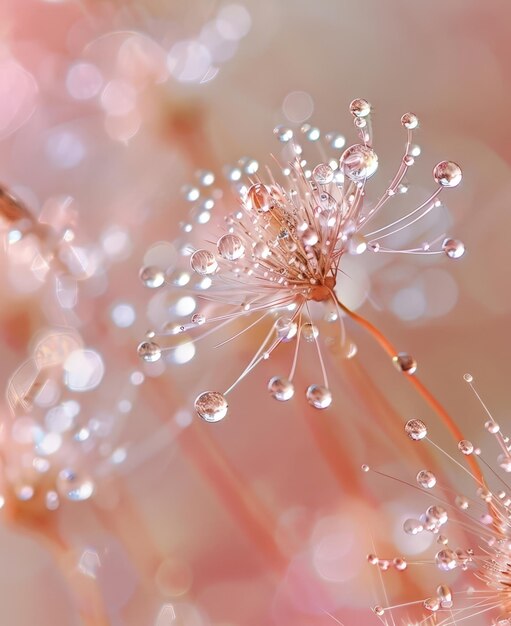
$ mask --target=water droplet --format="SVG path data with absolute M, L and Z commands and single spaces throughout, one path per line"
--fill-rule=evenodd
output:
M 290 318 L 286 317 L 281 317 L 276 320 L 275 325 L 275 329 L 278 337 L 283 341 L 289 341 L 295 337 L 297 333 L 298 327 L 297 323 Z
M 293 137 L 293 131 L 289 128 L 280 125 L 275 127 L 273 132 L 280 142 L 286 143 L 290 141 Z
M 465 373 L 463 377 L 466 382 L 469 383 L 473 382 L 473 376 L 469 373 Z
M 454 187 L 460 184 L 462 177 L 462 170 L 455 162 L 449 161 L 442 161 L 436 165 L 433 171 L 433 175 L 436 182 L 443 187 Z
M 427 428 L 425 424 L 422 420 L 418 419 L 410 419 L 405 425 L 405 431 L 409 438 L 413 440 L 420 440 L 427 436 Z
M 371 107 L 368 101 L 364 99 L 359 98 L 353 100 L 350 104 L 349 108 L 351 113 L 355 117 L 361 118 L 366 117 L 371 113 Z
M 217 248 L 220 255 L 225 259 L 231 261 L 237 260 L 244 255 L 245 249 L 242 239 L 238 235 L 232 234 L 225 234 L 217 241 Z
M 329 165 L 325 163 L 321 163 L 316 166 L 313 171 L 312 175 L 316 182 L 321 185 L 326 185 L 332 182 L 334 177 L 334 171 Z
M 432 505 L 426 510 L 426 515 L 429 519 L 434 521 L 438 526 L 444 525 L 448 520 L 448 515 L 446 509 L 439 505 Z
M 200 394 L 195 401 L 195 408 L 199 416 L 206 421 L 211 422 L 217 422 L 221 420 L 226 416 L 228 409 L 228 404 L 225 398 L 221 393 L 213 391 L 208 391 Z
M 247 194 L 247 208 L 253 210 L 267 212 L 271 207 L 271 195 L 267 187 L 261 183 L 256 183 L 249 188 Z
M 456 568 L 458 563 L 457 558 L 455 551 L 449 548 L 445 548 L 437 553 L 435 558 L 437 566 L 440 570 L 445 571 L 450 571 Z
M 439 599 L 435 597 L 431 597 L 424 600 L 423 605 L 425 609 L 431 612 L 437 612 L 440 607 L 440 603 Z
M 410 130 L 417 128 L 419 122 L 417 117 L 414 113 L 408 112 L 403 115 L 401 119 L 401 122 L 404 127 Z
M 465 247 L 462 241 L 456 239 L 450 238 L 446 238 L 442 244 L 442 248 L 445 253 L 449 258 L 456 259 L 461 257 L 465 252 Z
M 466 440 L 460 440 L 458 444 L 458 449 L 465 455 L 471 455 L 474 451 L 474 447 L 472 443 L 470 441 Z
M 384 608 L 378 605 L 373 608 L 373 612 L 378 616 L 383 616 L 385 611 L 384 612 Z
M 405 559 L 401 558 L 394 558 L 392 563 L 393 563 L 394 568 L 399 571 L 404 571 L 407 567 L 407 563 Z
M 218 264 L 213 254 L 209 250 L 201 249 L 196 251 L 191 255 L 190 262 L 191 269 L 201 275 L 207 275 L 215 273 L 218 268 Z
M 302 240 L 305 246 L 306 245 L 311 246 L 315 245 L 318 241 L 319 239 L 318 234 L 313 228 L 309 227 L 308 227 L 303 231 L 302 236 Z
M 412 535 L 416 535 L 420 533 L 424 530 L 422 522 L 416 519 L 411 518 L 404 521 L 403 529 L 406 534 Z
M 453 603 L 452 598 L 452 592 L 449 586 L 444 584 L 442 584 L 437 587 L 436 592 L 442 608 L 447 609 L 452 608 Z
M 301 334 L 304 339 L 308 342 L 313 342 L 319 335 L 319 330 L 314 324 L 310 323 L 304 323 L 301 327 Z
M 201 325 L 205 323 L 206 319 L 204 315 L 199 313 L 197 313 L 193 315 L 191 319 L 192 323 L 197 325 Z
M 271 378 L 268 384 L 268 390 L 274 399 L 281 401 L 286 401 L 292 398 L 294 394 L 294 386 L 292 382 L 286 378 L 278 377 L 276 376 Z
M 425 489 L 429 489 L 433 488 L 436 484 L 436 477 L 431 471 L 427 470 L 421 470 L 417 475 L 416 479 L 419 486 Z
M 500 428 L 499 424 L 492 419 L 485 421 L 485 427 L 487 431 L 491 434 L 495 434 L 499 432 Z
M 255 257 L 261 259 L 265 259 L 269 257 L 271 253 L 271 252 L 267 244 L 263 242 L 259 242 L 255 244 L 253 249 L 253 253 Z
M 140 343 L 137 349 L 138 354 L 144 361 L 149 362 L 153 362 L 158 361 L 161 357 L 161 348 L 157 343 L 144 341 L 145 342 Z
M 313 406 L 318 409 L 324 409 L 330 406 L 332 401 L 332 397 L 331 393 L 328 388 L 318 385 L 313 384 L 308 387 L 306 391 L 306 397 L 309 403 Z
M 152 266 L 144 267 L 140 270 L 139 276 L 144 285 L 149 288 L 157 288 L 163 285 L 165 281 L 165 276 L 164 272 L 160 269 L 156 267 Z
M 358 182 L 366 180 L 376 172 L 378 165 L 378 157 L 371 147 L 360 144 L 355 144 L 345 150 L 340 159 L 340 168 L 343 173 L 354 182 Z
M 417 363 L 414 358 L 410 354 L 404 353 L 399 353 L 392 359 L 395 366 L 398 370 L 402 372 L 407 374 L 412 375 L 416 372 L 417 368 Z
M 77 501 L 81 501 L 86 500 L 91 497 L 94 491 L 94 483 L 87 477 L 82 475 L 71 469 L 64 469 L 59 472 L 56 483 L 59 494 L 70 500 Z

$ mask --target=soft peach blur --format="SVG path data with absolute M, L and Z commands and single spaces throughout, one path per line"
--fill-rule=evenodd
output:
M 80 424 L 97 430 L 96 444 L 86 447 L 67 442 L 53 459 L 56 472 L 72 463 L 96 485 L 93 499 L 67 503 L 50 512 L 38 496 L 25 502 L 16 497 L 27 481 L 26 449 L 11 437 L 13 422 L 26 414 L 41 425 L 50 399 L 29 405 L 1 405 L 4 515 L 1 527 L 0 622 L 20 626 L 141 626 L 295 626 L 378 623 L 369 608 L 382 598 L 383 589 L 364 559 L 367 552 L 404 553 L 412 546 L 398 543 L 396 530 L 418 501 L 415 494 L 361 473 L 365 461 L 413 481 L 418 456 L 401 433 L 401 423 L 413 415 L 427 420 L 436 439 L 451 444 L 441 424 L 360 328 L 348 326 L 359 352 L 352 361 L 330 356 L 333 407 L 319 414 L 300 399 L 278 405 L 266 393 L 267 379 L 288 362 L 278 353 L 233 391 L 230 418 L 213 425 L 200 422 L 192 412 L 195 393 L 234 378 L 255 351 L 250 336 L 217 352 L 199 351 L 191 362 L 149 374 L 141 385 L 136 346 L 148 328 L 147 308 L 151 295 L 137 277 L 147 250 L 157 241 L 173 241 L 189 209 L 181 191 L 204 168 L 221 175 L 223 165 L 248 155 L 266 163 L 277 148 L 271 129 L 277 124 L 310 123 L 354 137 L 347 108 L 352 97 L 371 101 L 382 186 L 395 169 L 403 142 L 400 115 L 410 109 L 420 117 L 421 157 L 409 178 L 420 198 L 431 185 L 431 166 L 446 157 L 463 165 L 464 185 L 449 194 L 437 224 L 465 242 L 468 254 L 458 262 L 379 256 L 349 267 L 361 290 L 359 310 L 400 347 L 418 359 L 420 375 L 471 438 L 480 439 L 482 417 L 461 376 L 470 370 L 503 426 L 507 417 L 511 246 L 511 146 L 509 62 L 511 8 L 506 0 L 427 0 L 330 0 L 192 1 L 174 4 L 163 0 L 3 0 L 0 11 L 0 181 L 23 201 L 35 217 L 21 246 L 0 250 L 1 379 L 4 389 L 18 367 L 28 376 L 41 342 L 66 328 L 92 361 L 87 377 L 61 354 L 41 374 L 45 391 L 81 403 Z M 407 591 L 416 598 L 435 582 L 434 572 L 424 572 Z M 385 581 L 396 598 L 406 579 L 393 575 Z M 36 489 L 53 489 L 53 473 L 37 480 Z M 298 383 L 318 366 L 303 359 Z

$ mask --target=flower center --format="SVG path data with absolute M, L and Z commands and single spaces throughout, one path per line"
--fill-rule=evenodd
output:
M 331 291 L 335 288 L 336 280 L 334 276 L 326 276 L 322 284 L 313 287 L 309 290 L 308 299 L 319 302 L 325 301 L 331 298 Z

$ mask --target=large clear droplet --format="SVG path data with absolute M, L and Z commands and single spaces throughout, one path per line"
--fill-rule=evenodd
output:
M 193 324 L 197 325 L 201 325 L 205 323 L 206 322 L 206 318 L 203 314 L 199 313 L 197 313 L 192 316 L 191 321 Z
M 407 113 L 406 113 L 402 116 L 401 121 L 402 125 L 409 130 L 415 129 L 418 125 L 419 121 L 416 115 L 410 112 L 409 112 Z
M 411 518 L 404 521 L 403 528 L 404 532 L 410 535 L 416 535 L 420 533 L 424 530 L 422 522 L 416 519 Z
M 362 118 L 366 117 L 370 114 L 371 110 L 371 106 L 367 100 L 360 98 L 358 98 L 353 100 L 350 104 L 350 111 L 354 117 Z
M 416 479 L 419 486 L 425 489 L 429 489 L 433 488 L 436 484 L 436 478 L 432 471 L 426 470 L 421 470 L 417 475 Z
M 410 355 L 406 353 L 402 352 L 393 357 L 393 362 L 396 368 L 400 371 L 407 374 L 412 375 L 416 372 L 417 368 L 417 363 L 415 359 Z
M 309 403 L 314 407 L 318 409 L 324 409 L 330 406 L 332 401 L 332 397 L 331 393 L 328 388 L 318 385 L 313 384 L 308 387 L 306 391 L 306 397 Z
M 271 196 L 267 187 L 261 183 L 256 183 L 249 188 L 247 194 L 247 204 L 249 209 L 266 212 L 271 208 Z
M 297 333 L 298 328 L 297 323 L 288 317 L 281 317 L 276 320 L 275 325 L 275 329 L 278 337 L 283 341 L 289 341 L 295 337 Z
M 56 483 L 58 492 L 67 499 L 75 501 L 81 501 L 86 500 L 91 497 L 94 491 L 94 484 L 88 477 L 84 476 L 72 469 L 67 468 L 59 472 Z
M 441 550 L 437 553 L 435 558 L 437 566 L 440 570 L 445 571 L 451 571 L 457 567 L 457 556 L 455 551 L 449 548 Z
M 425 600 L 424 599 L 423 605 L 425 609 L 431 612 L 437 612 L 440 607 L 440 600 L 436 597 L 432 597 Z
M 225 234 L 217 241 L 217 248 L 221 257 L 227 260 L 232 261 L 239 259 L 244 255 L 245 249 L 242 239 L 238 235 L 232 234 Z
M 418 419 L 410 419 L 405 425 L 405 431 L 408 436 L 413 440 L 420 440 L 427 436 L 427 428 L 425 424 L 422 420 Z
M 448 520 L 448 515 L 447 510 L 443 507 L 439 505 L 433 505 L 427 508 L 426 514 L 426 518 L 427 517 L 435 522 L 439 526 L 446 524 Z
M 355 144 L 345 150 L 340 159 L 340 170 L 350 179 L 355 182 L 361 182 L 371 177 L 376 172 L 378 165 L 378 158 L 375 152 L 371 147 L 360 144 Z
M 137 349 L 138 354 L 144 361 L 149 362 L 153 362 L 158 361 L 161 357 L 161 348 L 157 343 L 149 341 L 145 341 L 140 343 Z
M 301 334 L 304 339 L 308 342 L 313 342 L 319 335 L 319 329 L 314 324 L 310 323 L 304 323 L 301 327 Z
M 460 184 L 462 177 L 462 170 L 455 162 L 449 161 L 442 161 L 436 165 L 433 171 L 433 175 L 436 182 L 443 187 L 454 187 Z
M 196 251 L 191 255 L 190 262 L 191 269 L 201 275 L 209 275 L 215 273 L 218 267 L 218 264 L 213 254 L 209 250 L 201 249 Z
M 269 246 L 265 243 L 263 242 L 259 242 L 255 244 L 253 249 L 253 253 L 255 257 L 261 259 L 265 259 L 269 257 L 271 253 Z
M 156 267 L 152 266 L 144 267 L 140 270 L 139 276 L 144 285 L 149 288 L 157 288 L 163 285 L 165 281 L 165 276 L 164 272 L 160 269 Z
M 333 169 L 327 163 L 322 163 L 317 165 L 314 169 L 312 173 L 314 179 L 318 184 L 322 185 L 326 185 L 332 182 L 334 177 L 334 173 Z
M 465 251 L 465 247 L 462 241 L 456 239 L 450 238 L 446 238 L 442 244 L 442 248 L 446 255 L 450 258 L 455 259 L 459 258 L 463 255 Z
M 474 447 L 472 443 L 470 441 L 466 440 L 460 440 L 458 444 L 458 449 L 465 455 L 471 455 L 474 451 Z
M 276 376 L 271 378 L 268 384 L 268 390 L 274 399 L 281 401 L 286 401 L 292 398 L 294 394 L 294 386 L 292 382 L 286 378 Z
M 228 404 L 226 399 L 221 393 L 214 391 L 208 391 L 200 394 L 196 399 L 194 405 L 199 416 L 206 421 L 211 422 L 217 422 L 221 420 L 226 416 L 228 409 Z

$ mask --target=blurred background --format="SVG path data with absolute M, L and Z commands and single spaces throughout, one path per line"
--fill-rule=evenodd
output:
M 345 134 L 348 145 L 357 141 L 348 107 L 354 97 L 370 100 L 380 168 L 369 188 L 376 199 L 399 165 L 405 138 L 399 117 L 411 109 L 422 122 L 416 137 L 422 151 L 409 176 L 411 209 L 434 187 L 431 170 L 440 159 L 453 159 L 463 167 L 463 184 L 443 197 L 444 203 L 427 227 L 461 238 L 468 250 L 462 259 L 370 255 L 348 260 L 350 303 L 418 361 L 421 378 L 449 410 L 467 436 L 482 444 L 484 418 L 461 376 L 469 370 L 503 427 L 508 419 L 509 313 L 511 163 L 509 2 L 468 0 L 367 0 L 362 3 L 334 0 L 191 1 L 173 4 L 162 0 L 3 0 L 0 11 L 0 181 L 20 202 L 1 197 L 3 247 L 0 255 L 0 377 L 7 394 L 1 407 L 2 489 L 0 616 L 4 624 L 151 626 L 289 626 L 378 623 L 369 607 L 383 600 L 383 588 L 364 558 L 374 547 L 390 556 L 425 551 L 429 543 L 402 543 L 401 523 L 426 501 L 413 492 L 359 471 L 365 461 L 412 482 L 423 461 L 402 434 L 402 422 L 413 416 L 426 420 L 436 441 L 453 446 L 444 428 L 364 331 L 348 324 L 349 336 L 359 349 L 354 359 L 328 356 L 334 403 L 326 412 L 314 412 L 299 395 L 287 404 L 276 403 L 265 391 L 268 378 L 290 362 L 285 354 L 271 357 L 232 393 L 230 416 L 218 425 L 199 422 L 192 409 L 196 393 L 233 380 L 255 351 L 251 333 L 218 351 L 185 349 L 164 368 L 141 363 L 135 349 L 149 327 L 153 291 L 138 278 L 142 265 L 171 264 L 175 240 L 197 206 L 198 171 L 212 171 L 218 179 L 243 156 L 267 163 L 281 149 L 271 130 L 281 123 L 298 131 L 304 123 Z M 386 578 L 390 597 L 402 598 L 403 588 L 421 599 L 435 583 L 435 571 L 422 570 Z M 305 354 L 298 374 L 304 387 L 318 365 Z

